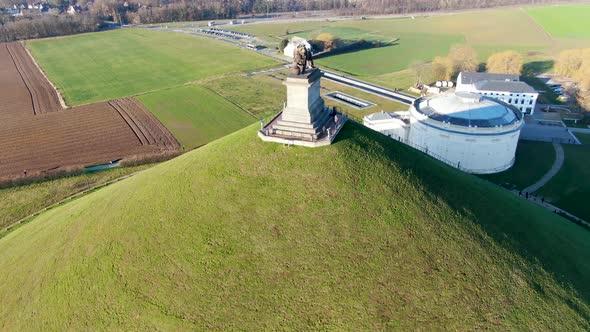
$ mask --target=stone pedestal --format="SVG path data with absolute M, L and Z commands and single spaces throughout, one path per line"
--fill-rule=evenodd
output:
M 287 88 L 287 102 L 285 108 L 269 123 L 262 128 L 259 135 L 263 140 L 297 145 L 312 146 L 318 146 L 330 144 L 346 120 L 346 117 L 326 107 L 320 95 L 320 81 L 322 74 L 320 70 L 312 69 L 301 75 L 289 75 L 283 83 Z

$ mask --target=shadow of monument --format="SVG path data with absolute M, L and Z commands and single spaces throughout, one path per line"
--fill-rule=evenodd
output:
M 362 47 L 348 47 L 338 48 L 331 51 L 326 52 L 322 52 L 314 56 L 314 59 L 320 59 L 332 56 L 347 54 L 354 53 L 376 48 L 384 48 L 391 47 L 399 45 L 399 40 L 392 42 L 383 42 L 369 41 L 365 41 L 366 44 Z

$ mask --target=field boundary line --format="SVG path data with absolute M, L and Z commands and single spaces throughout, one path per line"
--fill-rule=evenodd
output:
M 65 101 L 57 88 L 49 78 L 38 63 L 36 61 L 24 42 L 20 41 L 20 42 L 33 63 L 41 73 L 46 80 L 55 91 L 58 97 L 58 99 L 62 107 L 62 109 L 69 109 L 69 108 L 65 102 Z
M 526 11 L 524 7 L 520 7 L 520 10 L 532 21 L 534 25 L 541 29 L 542 32 L 548 37 L 552 43 L 555 39 L 537 20 Z
M 143 171 L 144 170 L 139 171 L 125 175 L 91 187 L 70 195 L 63 199 L 22 218 L 11 224 L 5 227 L 0 230 L 0 238 L 4 237 L 7 234 L 15 227 L 19 225 L 24 223 L 30 219 L 36 217 L 45 212 L 63 204 L 74 199 L 102 188 L 131 177 Z
M 241 106 L 235 102 L 229 99 L 217 92 L 205 86 L 199 84 L 199 86 L 200 86 L 209 91 L 220 97 L 225 100 L 229 102 L 240 109 L 241 110 L 245 112 L 254 118 L 258 120 L 260 119 L 257 117 L 252 113 Z

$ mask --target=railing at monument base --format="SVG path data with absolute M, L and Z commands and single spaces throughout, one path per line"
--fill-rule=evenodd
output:
M 339 132 L 344 122 L 346 122 L 350 117 L 348 114 L 337 111 L 335 106 L 332 111 L 336 112 L 334 115 L 334 120 L 329 127 L 324 127 L 321 132 L 321 133 L 326 135 L 326 136 L 314 137 L 313 141 L 316 141 L 324 139 L 327 136 L 329 140 L 330 139 Z M 259 132 L 265 136 L 269 136 L 272 134 L 267 127 L 273 123 L 280 116 L 284 109 L 277 113 L 267 122 L 260 118 L 260 128 Z

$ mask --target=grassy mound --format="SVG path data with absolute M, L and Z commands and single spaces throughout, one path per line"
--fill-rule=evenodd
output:
M 260 142 L 256 137 L 256 124 L 192 152 L 44 214 L 0 239 L 0 328 L 7 330 L 118 329 L 185 329 L 308 330 L 312 329 L 359 330 L 380 328 L 469 330 L 486 328 L 553 330 L 589 329 L 589 274 L 590 236 L 585 231 L 482 180 L 461 173 L 411 149 L 351 122 L 331 147 L 307 149 Z

